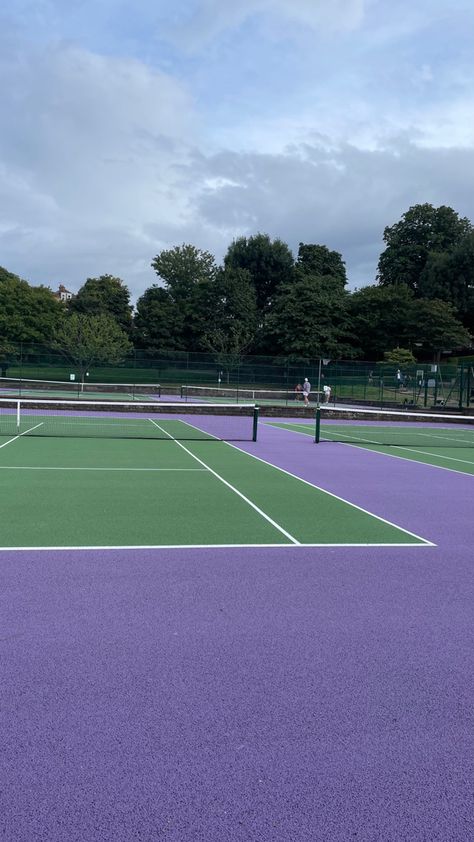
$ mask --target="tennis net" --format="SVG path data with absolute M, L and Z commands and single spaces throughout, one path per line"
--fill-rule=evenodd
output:
M 100 383 L 69 381 L 56 381 L 0 377 L 0 394 L 4 396 L 30 397 L 59 398 L 83 399 L 85 397 L 91 400 L 101 400 L 108 399 L 118 401 L 135 400 L 139 401 L 154 400 L 161 397 L 161 384 Z
M 241 388 L 208 386 L 181 385 L 181 400 L 193 402 L 232 402 L 241 403 L 258 401 L 262 405 L 279 405 L 304 404 L 303 392 L 294 389 L 287 389 L 276 390 L 257 388 Z M 317 392 L 312 391 L 310 397 L 313 402 L 317 400 Z
M 474 447 L 474 416 L 434 413 L 418 413 L 410 411 L 402 411 L 359 409 L 342 409 L 332 410 L 324 408 L 316 412 L 316 423 L 315 442 L 340 442 L 373 448 L 376 445 L 417 448 L 437 448 Z
M 157 403 L 81 401 L 68 400 L 62 401 L 20 399 L 16 400 L 0 398 L 0 435 L 14 438 L 19 436 L 82 437 L 227 441 L 257 441 L 258 410 L 255 406 L 243 405 L 188 405 L 169 403 Z

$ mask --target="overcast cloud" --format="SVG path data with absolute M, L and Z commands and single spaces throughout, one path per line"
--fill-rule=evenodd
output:
M 156 278 L 149 264 L 156 252 L 187 241 L 213 252 L 220 261 L 232 238 L 262 231 L 286 241 L 295 253 L 300 241 L 326 244 L 344 254 L 351 288 L 374 282 L 384 229 L 415 203 L 448 204 L 474 221 L 474 7 L 471 0 L 273 0 L 177 0 L 173 6 L 163 0 L 87 0 L 77 5 L 64 0 L 17 0 L 0 18 L 0 264 L 32 282 L 77 289 L 87 277 L 111 272 L 125 279 L 135 300 Z

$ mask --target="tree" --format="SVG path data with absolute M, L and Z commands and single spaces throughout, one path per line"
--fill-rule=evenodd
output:
M 165 287 L 176 301 L 187 299 L 193 292 L 197 285 L 214 280 L 217 270 L 215 259 L 211 253 L 201 250 L 190 244 L 184 244 L 169 250 L 164 250 L 154 258 L 151 265 L 162 280 Z
M 14 343 L 25 342 L 40 343 L 48 341 L 55 329 L 63 318 L 64 310 L 49 288 L 43 286 L 33 287 L 26 281 L 0 267 L 0 341 Z
M 411 310 L 414 293 L 404 284 L 385 286 L 370 285 L 362 288 L 351 294 L 349 300 L 349 316 L 353 331 L 358 340 L 361 351 L 361 355 L 364 359 L 375 360 L 381 359 L 387 348 L 404 347 L 411 347 L 407 322 L 407 317 Z
M 329 276 L 339 280 L 343 289 L 347 282 L 345 264 L 340 253 L 334 251 L 330 251 L 326 246 L 322 245 L 304 244 L 300 242 L 296 266 L 304 272 L 316 276 Z
M 127 354 L 133 348 L 126 334 L 112 317 L 106 314 L 92 315 L 73 313 L 65 318 L 61 327 L 56 330 L 53 342 L 53 346 L 66 356 L 79 370 L 80 382 L 84 382 L 86 373 L 93 365 L 112 364 L 120 363 Z
M 294 264 L 294 258 L 289 248 L 283 241 L 276 239 L 272 241 L 268 235 L 260 233 L 249 238 L 243 237 L 239 238 L 230 245 L 224 259 L 225 269 L 242 269 L 248 271 L 255 288 L 257 307 L 262 317 L 270 310 L 276 291 L 283 283 L 287 283 L 293 278 Z
M 184 319 L 183 310 L 173 299 L 169 291 L 157 285 L 148 288 L 145 292 L 137 301 L 134 323 L 135 327 L 135 341 L 138 346 L 157 350 L 186 350 L 183 343 L 183 329 Z
M 122 280 L 109 274 L 105 274 L 97 278 L 88 278 L 77 294 L 69 303 L 70 312 L 92 315 L 98 315 L 103 314 L 111 316 L 122 329 L 129 332 L 132 326 L 132 307 L 130 303 L 130 294 L 128 288 Z
M 16 346 L 12 343 L 0 340 L 0 374 L 2 377 L 6 377 L 8 368 L 14 362 L 18 359 L 19 351 L 18 346 Z
M 468 235 L 474 230 L 468 218 L 461 218 L 452 208 L 445 206 L 435 208 L 430 203 L 412 206 L 402 217 L 400 221 L 392 226 L 385 228 L 383 237 L 386 247 L 379 260 L 378 269 L 378 280 L 382 286 L 390 285 L 405 284 L 418 295 L 420 294 L 420 279 L 431 253 L 449 253 Z
M 474 330 L 474 232 L 462 239 L 450 253 L 440 253 L 434 252 L 430 254 L 420 278 L 419 291 L 421 297 L 432 299 L 437 298 L 452 304 L 455 308 L 463 324 L 470 330 Z
M 341 287 L 340 280 L 332 277 L 317 277 L 298 272 L 294 281 L 281 287 L 275 299 L 274 306 L 267 322 L 267 344 L 272 346 L 274 353 L 304 358 L 317 357 L 354 357 L 353 339 L 348 318 L 348 305 L 349 295 Z
M 203 302 L 206 298 L 206 287 L 215 280 L 217 271 L 214 257 L 209 252 L 201 250 L 192 245 L 183 244 L 170 250 L 161 251 L 152 261 L 152 266 L 162 280 L 171 300 L 181 312 L 181 335 L 176 337 L 176 343 L 188 350 L 198 350 L 202 339 L 203 321 L 202 315 Z
M 432 353 L 438 359 L 442 350 L 447 349 L 462 348 L 470 346 L 472 338 L 468 331 L 456 317 L 455 310 L 451 304 L 438 300 L 415 300 L 408 320 L 407 328 L 409 332 L 412 344 L 421 344 L 422 348 Z
M 208 326 L 203 337 L 203 345 L 215 354 L 218 366 L 226 371 L 229 377 L 229 370 L 239 365 L 243 354 L 248 348 L 254 338 L 258 323 L 255 291 L 249 273 L 243 270 L 224 269 L 219 271 L 213 284 L 208 287 L 208 311 L 209 315 Z
M 405 366 L 414 364 L 416 361 L 412 352 L 408 349 L 400 348 L 398 347 L 384 353 L 384 361 L 390 363 L 400 366 Z
M 469 333 L 455 315 L 454 309 L 450 304 L 437 300 L 416 299 L 414 292 L 404 284 L 386 287 L 374 286 L 365 287 L 350 296 L 349 309 L 350 317 L 354 332 L 360 338 L 363 356 L 367 359 L 380 360 L 388 348 L 400 348 L 413 350 L 418 347 L 435 354 L 444 348 L 464 347 L 470 343 Z

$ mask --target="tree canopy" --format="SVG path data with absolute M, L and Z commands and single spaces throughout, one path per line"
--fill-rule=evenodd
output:
M 103 313 L 98 315 L 92 315 L 77 313 L 73 313 L 65 317 L 60 327 L 54 333 L 53 346 L 66 356 L 78 369 L 81 382 L 84 382 L 85 376 L 88 369 L 95 365 L 117 363 L 122 361 L 124 356 L 133 348 L 126 334 L 112 317 Z
M 48 341 L 63 317 L 64 309 L 47 287 L 41 286 L 30 286 L 28 282 L 0 267 L 0 341 L 41 343 Z
M 420 279 L 431 254 L 450 253 L 473 230 L 472 225 L 467 218 L 462 218 L 451 208 L 446 206 L 434 207 L 427 203 L 413 206 L 403 215 L 400 221 L 391 226 L 385 228 L 383 237 L 386 247 L 380 256 L 378 267 L 378 278 L 381 285 L 390 285 L 405 284 L 417 294 L 420 294 Z
M 362 357 L 366 359 L 381 359 L 386 351 L 397 347 L 406 348 L 412 351 L 422 347 L 427 351 L 434 353 L 444 348 L 449 349 L 468 345 L 470 341 L 470 334 L 456 317 L 454 309 L 449 303 L 437 300 L 425 300 L 417 299 L 413 291 L 405 284 L 385 287 L 375 286 L 364 287 L 350 296 L 349 308 L 352 327 L 361 344 Z
M 96 278 L 88 278 L 75 297 L 69 302 L 69 311 L 89 315 L 98 315 L 103 314 L 111 316 L 122 329 L 128 332 L 132 326 L 132 307 L 130 303 L 130 292 L 122 279 L 106 274 Z
M 166 303 L 166 311 L 174 327 L 174 347 L 189 350 L 198 350 L 201 346 L 203 330 L 207 315 L 204 302 L 207 298 L 207 288 L 216 280 L 217 268 L 213 255 L 190 244 L 184 244 L 169 250 L 164 250 L 153 259 L 152 266 L 162 280 L 167 294 Z M 162 296 L 160 304 L 165 305 L 165 300 Z
M 224 269 L 219 271 L 214 282 L 209 288 L 208 313 L 208 324 L 203 336 L 203 345 L 215 354 L 218 365 L 227 370 L 239 363 L 242 353 L 248 349 L 256 333 L 258 321 L 255 289 L 248 271 L 236 269 Z
M 341 287 L 340 280 L 327 276 L 319 278 L 299 272 L 293 282 L 280 287 L 267 327 L 267 342 L 275 349 L 275 353 L 306 358 L 310 357 L 329 356 L 349 357 L 354 356 L 354 350 L 349 339 L 350 327 L 348 320 L 348 295 Z
M 137 301 L 135 319 L 135 331 L 134 338 L 137 345 L 142 348 L 177 350 L 185 350 L 183 334 L 184 330 L 184 312 L 176 303 L 168 290 L 157 285 L 148 288 L 145 292 Z
M 268 235 L 259 233 L 248 238 L 241 237 L 233 241 L 224 258 L 224 265 L 227 270 L 243 269 L 248 272 L 255 290 L 257 307 L 262 316 L 270 309 L 276 291 L 281 284 L 287 283 L 293 278 L 294 258 L 287 244 L 279 239 L 272 240 Z
M 347 282 L 345 264 L 340 253 L 334 251 L 330 251 L 325 245 L 319 245 L 305 244 L 300 242 L 296 267 L 306 273 L 320 277 L 325 276 L 329 276 L 340 281 L 341 286 L 344 287 Z
M 65 307 L 46 286 L 35 287 L 0 266 L 0 354 L 4 367 L 16 355 L 15 343 L 49 343 L 64 324 L 73 325 L 66 316 L 106 317 L 129 336 L 135 346 L 151 352 L 210 352 L 221 361 L 249 353 L 307 358 L 322 355 L 337 358 L 381 359 L 385 353 L 404 349 L 416 355 L 438 354 L 440 350 L 469 347 L 474 329 L 474 230 L 469 220 L 458 215 L 451 207 L 422 204 L 411 207 L 397 223 L 384 229 L 385 248 L 379 259 L 378 282 L 352 292 L 348 290 L 345 264 L 341 254 L 322 244 L 300 242 L 296 260 L 287 244 L 264 233 L 239 237 L 230 244 L 220 267 L 211 253 L 188 243 L 158 252 L 151 262 L 158 278 L 138 299 L 134 314 L 128 289 L 123 280 L 110 274 L 88 279 Z

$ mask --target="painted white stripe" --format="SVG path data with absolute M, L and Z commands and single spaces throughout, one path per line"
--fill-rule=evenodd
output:
M 449 467 L 406 457 L 401 455 L 380 450 L 366 449 L 365 452 L 374 455 L 407 461 L 412 464 L 420 465 L 424 467 L 447 471 L 451 473 L 456 473 L 465 477 L 473 475 L 468 472 Z M 349 442 L 332 442 L 345 447 L 350 447 L 359 450 L 364 449 L 357 445 Z M 426 452 L 425 455 L 429 455 L 433 458 L 444 458 L 450 461 L 451 457 L 443 457 L 437 453 Z M 408 448 L 397 447 L 397 450 L 408 450 Z M 414 453 L 422 453 L 417 448 Z M 464 460 L 455 460 L 459 462 Z
M 95 471 L 142 472 L 206 472 L 206 468 L 147 468 L 119 467 L 74 467 L 52 466 L 6 466 L 0 465 L 0 470 L 26 470 L 30 471 L 34 470 L 43 471 Z
M 419 540 L 430 546 L 436 546 L 435 544 L 420 536 L 404 528 L 349 501 L 286 470 L 242 449 L 230 442 L 223 441 L 224 444 L 265 464 L 272 468 L 285 474 L 342 502 L 358 510 Z M 369 544 L 366 546 L 377 546 L 377 544 Z M 190 427 L 194 426 L 186 422 Z M 326 543 L 324 546 L 331 546 Z M 324 545 L 311 545 L 314 546 L 322 546 Z
M 369 548 L 373 547 L 406 549 L 407 548 L 424 548 L 438 546 L 430 542 L 422 543 L 392 543 L 300 543 L 296 545 L 290 543 L 234 544 L 182 544 L 164 545 L 160 544 L 152 545 L 110 545 L 58 546 L 36 546 L 0 547 L 0 552 L 14 552 L 19 551 L 26 552 L 49 551 L 78 551 L 139 550 L 166 550 L 221 549 L 235 548 L 240 549 L 258 549 L 273 548 L 297 550 L 308 548 Z
M 417 454 L 426 455 L 438 459 L 442 459 L 468 465 L 474 465 L 474 461 L 443 455 L 438 452 L 434 452 L 423 450 L 417 447 L 411 447 L 400 445 L 393 445 L 383 444 L 379 442 L 357 436 L 353 436 L 343 433 L 347 438 L 351 438 L 355 441 L 359 441 L 361 444 L 366 443 L 374 445 L 380 448 L 387 447 L 395 447 L 399 450 L 403 450 Z M 278 427 L 275 423 L 274 425 L 268 425 L 278 429 L 282 429 L 302 435 L 309 436 L 314 434 L 292 429 L 294 425 L 290 427 Z M 395 458 L 400 458 L 412 462 L 418 460 L 407 460 L 405 457 L 383 451 L 375 450 L 377 451 L 370 450 L 367 452 L 375 452 Z M 334 441 L 331 439 L 323 439 L 329 442 L 336 444 L 340 444 L 352 447 L 358 447 L 351 442 L 342 440 Z M 421 461 L 420 464 L 428 465 L 446 470 L 452 470 L 442 466 L 435 465 Z M 464 472 L 452 469 L 453 472 L 469 475 Z M 300 428 L 304 425 L 298 425 Z M 474 447 L 474 440 L 472 443 Z
M 33 427 L 26 430 L 22 433 L 17 435 L 6 442 L 4 444 L 0 445 L 0 449 L 15 441 L 21 437 L 25 435 L 39 427 L 44 423 L 40 422 Z
M 287 537 L 293 544 L 299 545 L 300 542 L 247 497 L 234 486 L 226 480 L 202 460 L 196 456 L 181 442 L 174 438 L 163 428 L 152 419 L 148 419 L 166 435 L 221 482 L 238 496 L 268 522 L 281 533 Z
M 281 472 L 346 504 L 351 507 L 364 513 L 377 520 L 397 529 L 398 530 L 431 546 L 437 546 L 424 538 L 360 506 L 340 496 L 302 478 L 278 466 L 273 464 L 262 458 L 241 449 L 229 442 L 223 442 L 228 446 L 233 448 L 246 455 L 263 463 L 276 470 Z M 376 544 L 370 544 L 367 546 L 376 546 Z

